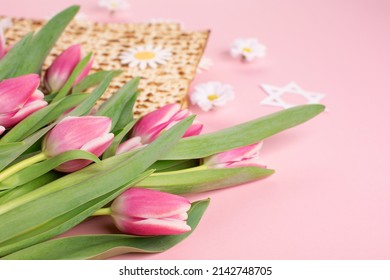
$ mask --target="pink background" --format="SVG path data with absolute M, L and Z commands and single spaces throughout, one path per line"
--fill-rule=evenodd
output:
M 390 259 L 390 187 L 388 175 L 390 154 L 389 119 L 390 39 L 388 31 L 390 24 L 390 1 L 370 0 L 329 0 L 325 1 L 299 0 L 243 0 L 237 1 L 215 0 L 171 0 L 167 1 L 147 0 L 131 0 L 131 9 L 121 12 L 112 20 L 104 10 L 97 7 L 97 0 L 73 1 L 23 0 L 0 0 L 1 14 L 12 16 L 44 17 L 75 2 L 82 4 L 82 11 L 94 20 L 136 22 L 154 18 L 179 19 L 188 30 L 211 29 L 212 34 L 205 54 L 214 60 L 214 66 L 210 71 L 198 75 L 193 84 L 215 80 L 233 85 L 236 93 L 236 101 L 219 110 L 207 113 L 194 109 L 205 126 L 206 132 L 234 125 L 279 110 L 259 103 L 266 95 L 259 87 L 259 82 L 282 86 L 294 80 L 305 90 L 327 93 L 324 103 L 330 110 L 310 122 L 266 140 L 262 154 L 265 162 L 278 171 L 270 178 L 246 185 L 205 194 L 194 195 L 190 199 L 213 198 L 210 206 L 196 231 L 185 241 L 164 253 L 148 255 L 123 255 L 118 259 Z M 267 58 L 248 64 L 244 64 L 230 57 L 227 52 L 232 41 L 240 37 L 256 37 L 269 48 Z M 107 232 L 110 222 L 103 218 L 98 224 L 96 219 L 88 221 L 70 233 Z

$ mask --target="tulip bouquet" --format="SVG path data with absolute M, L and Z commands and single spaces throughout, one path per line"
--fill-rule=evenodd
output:
M 192 202 L 180 195 L 224 188 L 263 178 L 272 174 L 273 170 L 267 168 L 259 160 L 259 151 L 263 139 L 313 118 L 324 110 L 323 105 L 309 105 L 296 107 L 209 134 L 201 134 L 202 126 L 189 111 L 176 104 L 169 104 L 138 119 L 133 118 L 132 109 L 137 97 L 138 78 L 131 80 L 102 105 L 96 109 L 95 104 L 108 87 L 111 81 L 121 71 L 102 71 L 87 75 L 94 60 L 91 53 L 83 56 L 79 45 L 72 46 L 58 56 L 46 71 L 41 69 L 44 61 L 61 33 L 80 8 L 73 6 L 55 16 L 36 34 L 28 34 L 11 48 L 4 47 L 2 42 L 0 66 L 0 255 L 3 259 L 85 259 L 102 258 L 130 252 L 160 252 L 168 249 L 187 237 L 196 227 L 209 203 L 209 199 Z M 53 238 L 85 220 L 98 215 L 110 215 L 121 234 L 85 235 L 62 238 Z M 40 87 L 40 76 L 43 71 L 44 86 Z

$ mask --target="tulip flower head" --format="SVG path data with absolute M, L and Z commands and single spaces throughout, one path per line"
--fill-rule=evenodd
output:
M 223 168 L 236 167 L 255 166 L 263 168 L 267 167 L 260 160 L 259 153 L 262 146 L 262 142 L 258 143 L 247 146 L 241 147 L 213 155 L 206 158 L 203 161 L 206 166 L 213 168 Z
M 68 79 L 77 65 L 82 59 L 83 57 L 80 44 L 77 44 L 70 47 L 63 52 L 55 59 L 51 65 L 47 70 L 45 76 L 45 85 L 47 89 L 51 92 L 57 92 L 61 89 Z M 92 66 L 93 59 L 92 57 L 87 65 L 76 80 L 74 84 L 76 84 L 80 81 L 87 76 Z
M 0 125 L 4 128 L 10 128 L 34 112 L 48 105 L 44 98 L 44 94 L 37 89 L 40 82 L 40 77 L 36 74 L 29 74 L 14 78 L 6 79 L 0 82 Z
M 90 152 L 99 157 L 112 143 L 114 136 L 110 131 L 111 127 L 111 119 L 107 117 L 89 116 L 84 116 L 82 117 L 66 117 L 60 122 L 48 133 L 43 142 L 43 151 L 47 157 L 52 157 L 69 150 L 82 150 Z M 55 169 L 62 172 L 72 172 L 81 169 L 92 162 L 88 160 L 83 160 L 73 160 L 63 163 Z
M 192 207 L 190 203 L 186 198 L 176 195 L 148 189 L 136 188 L 130 188 L 119 196 L 113 203 L 111 207 L 111 214 L 118 229 L 123 232 L 129 234 L 146 236 L 153 235 L 164 235 L 181 234 L 191 230 L 190 226 L 185 223 L 188 217 L 187 211 Z
M 132 150 L 132 149 L 137 148 L 150 143 L 154 140 L 164 131 L 169 129 L 176 124 L 191 115 L 191 112 L 186 109 L 181 110 L 179 104 L 168 104 L 157 110 L 143 116 L 136 124 L 132 132 L 130 139 L 122 143 L 117 150 L 117 154 Z M 198 121 L 194 121 L 183 136 L 184 137 L 199 135 L 203 127 L 203 125 Z

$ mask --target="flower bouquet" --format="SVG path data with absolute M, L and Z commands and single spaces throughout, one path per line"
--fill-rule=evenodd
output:
M 197 226 L 209 203 L 209 199 L 192 202 L 182 196 L 189 193 L 202 192 L 233 186 L 270 176 L 274 171 L 265 167 L 259 160 L 258 155 L 262 140 L 277 133 L 300 124 L 316 116 L 324 110 L 323 105 L 304 105 L 285 110 L 229 128 L 208 134 L 201 134 L 202 126 L 188 110 L 180 108 L 179 104 L 169 104 L 138 119 L 134 119 L 132 111 L 137 97 L 139 77 L 130 81 L 99 107 L 95 105 L 119 71 L 103 71 L 88 75 L 93 59 L 91 52 L 83 57 L 79 45 L 72 46 L 56 58 L 50 67 L 43 72 L 44 95 L 40 86 L 43 63 L 62 32 L 79 10 L 79 6 L 73 6 L 54 16 L 37 34 L 29 33 L 10 49 L 5 46 L 3 35 L 0 42 L 0 161 L 0 254 L 3 259 L 89 259 L 104 258 L 125 253 L 136 252 L 152 253 L 167 250 L 188 236 Z M 111 215 L 116 226 L 124 234 L 84 235 L 52 239 L 90 217 L 100 215 Z

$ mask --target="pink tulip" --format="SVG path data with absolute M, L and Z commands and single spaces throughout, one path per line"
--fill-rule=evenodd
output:
M 5 127 L 1 126 L 0 127 L 0 135 L 2 135 L 4 133 L 5 129 Z
M 36 74 L 29 74 L 23 76 L 7 79 L 0 82 L 0 126 L 6 128 L 10 128 L 34 112 L 48 105 L 44 98 L 44 94 L 37 89 L 40 82 L 40 77 Z
M 137 148 L 150 143 L 158 137 L 163 131 L 167 130 L 182 120 L 190 116 L 191 112 L 186 109 L 181 110 L 179 104 L 169 104 L 157 110 L 143 116 L 136 124 L 131 135 L 133 137 L 126 141 L 121 144 L 118 149 L 117 154 L 128 151 L 132 149 Z M 183 137 L 188 137 L 192 136 L 199 135 L 203 127 L 203 125 L 199 121 L 195 121 L 189 128 L 186 132 Z M 137 137 L 136 140 L 133 138 Z
M 187 212 L 191 206 L 190 202 L 186 198 L 179 196 L 154 190 L 137 188 L 130 188 L 118 197 L 113 203 L 111 207 L 111 214 L 118 229 L 127 234 L 142 235 L 164 235 L 181 234 L 191 230 L 190 226 L 185 223 L 188 217 Z
M 238 148 L 224 152 L 213 155 L 204 159 L 204 164 L 209 167 L 214 168 L 239 167 L 254 166 L 263 168 L 267 167 L 260 161 L 259 154 L 260 150 L 262 146 L 262 142 L 255 144 Z
M 51 65 L 47 70 L 45 76 L 45 85 L 48 90 L 52 92 L 56 92 L 60 90 L 66 82 L 72 73 L 74 69 L 77 65 L 83 58 L 80 45 L 77 44 L 70 47 L 63 52 L 55 59 Z M 74 84 L 76 84 L 80 81 L 87 76 L 92 66 L 93 59 L 92 57 L 87 65 L 76 80 Z
M 84 150 L 94 154 L 99 157 L 112 143 L 114 136 L 110 131 L 111 127 L 111 119 L 107 117 L 85 116 L 81 117 L 66 117 L 55 126 L 46 136 L 43 143 L 43 151 L 47 157 L 52 157 L 69 150 Z M 88 160 L 72 160 L 58 166 L 56 170 L 63 172 L 72 172 L 81 169 L 92 162 Z

